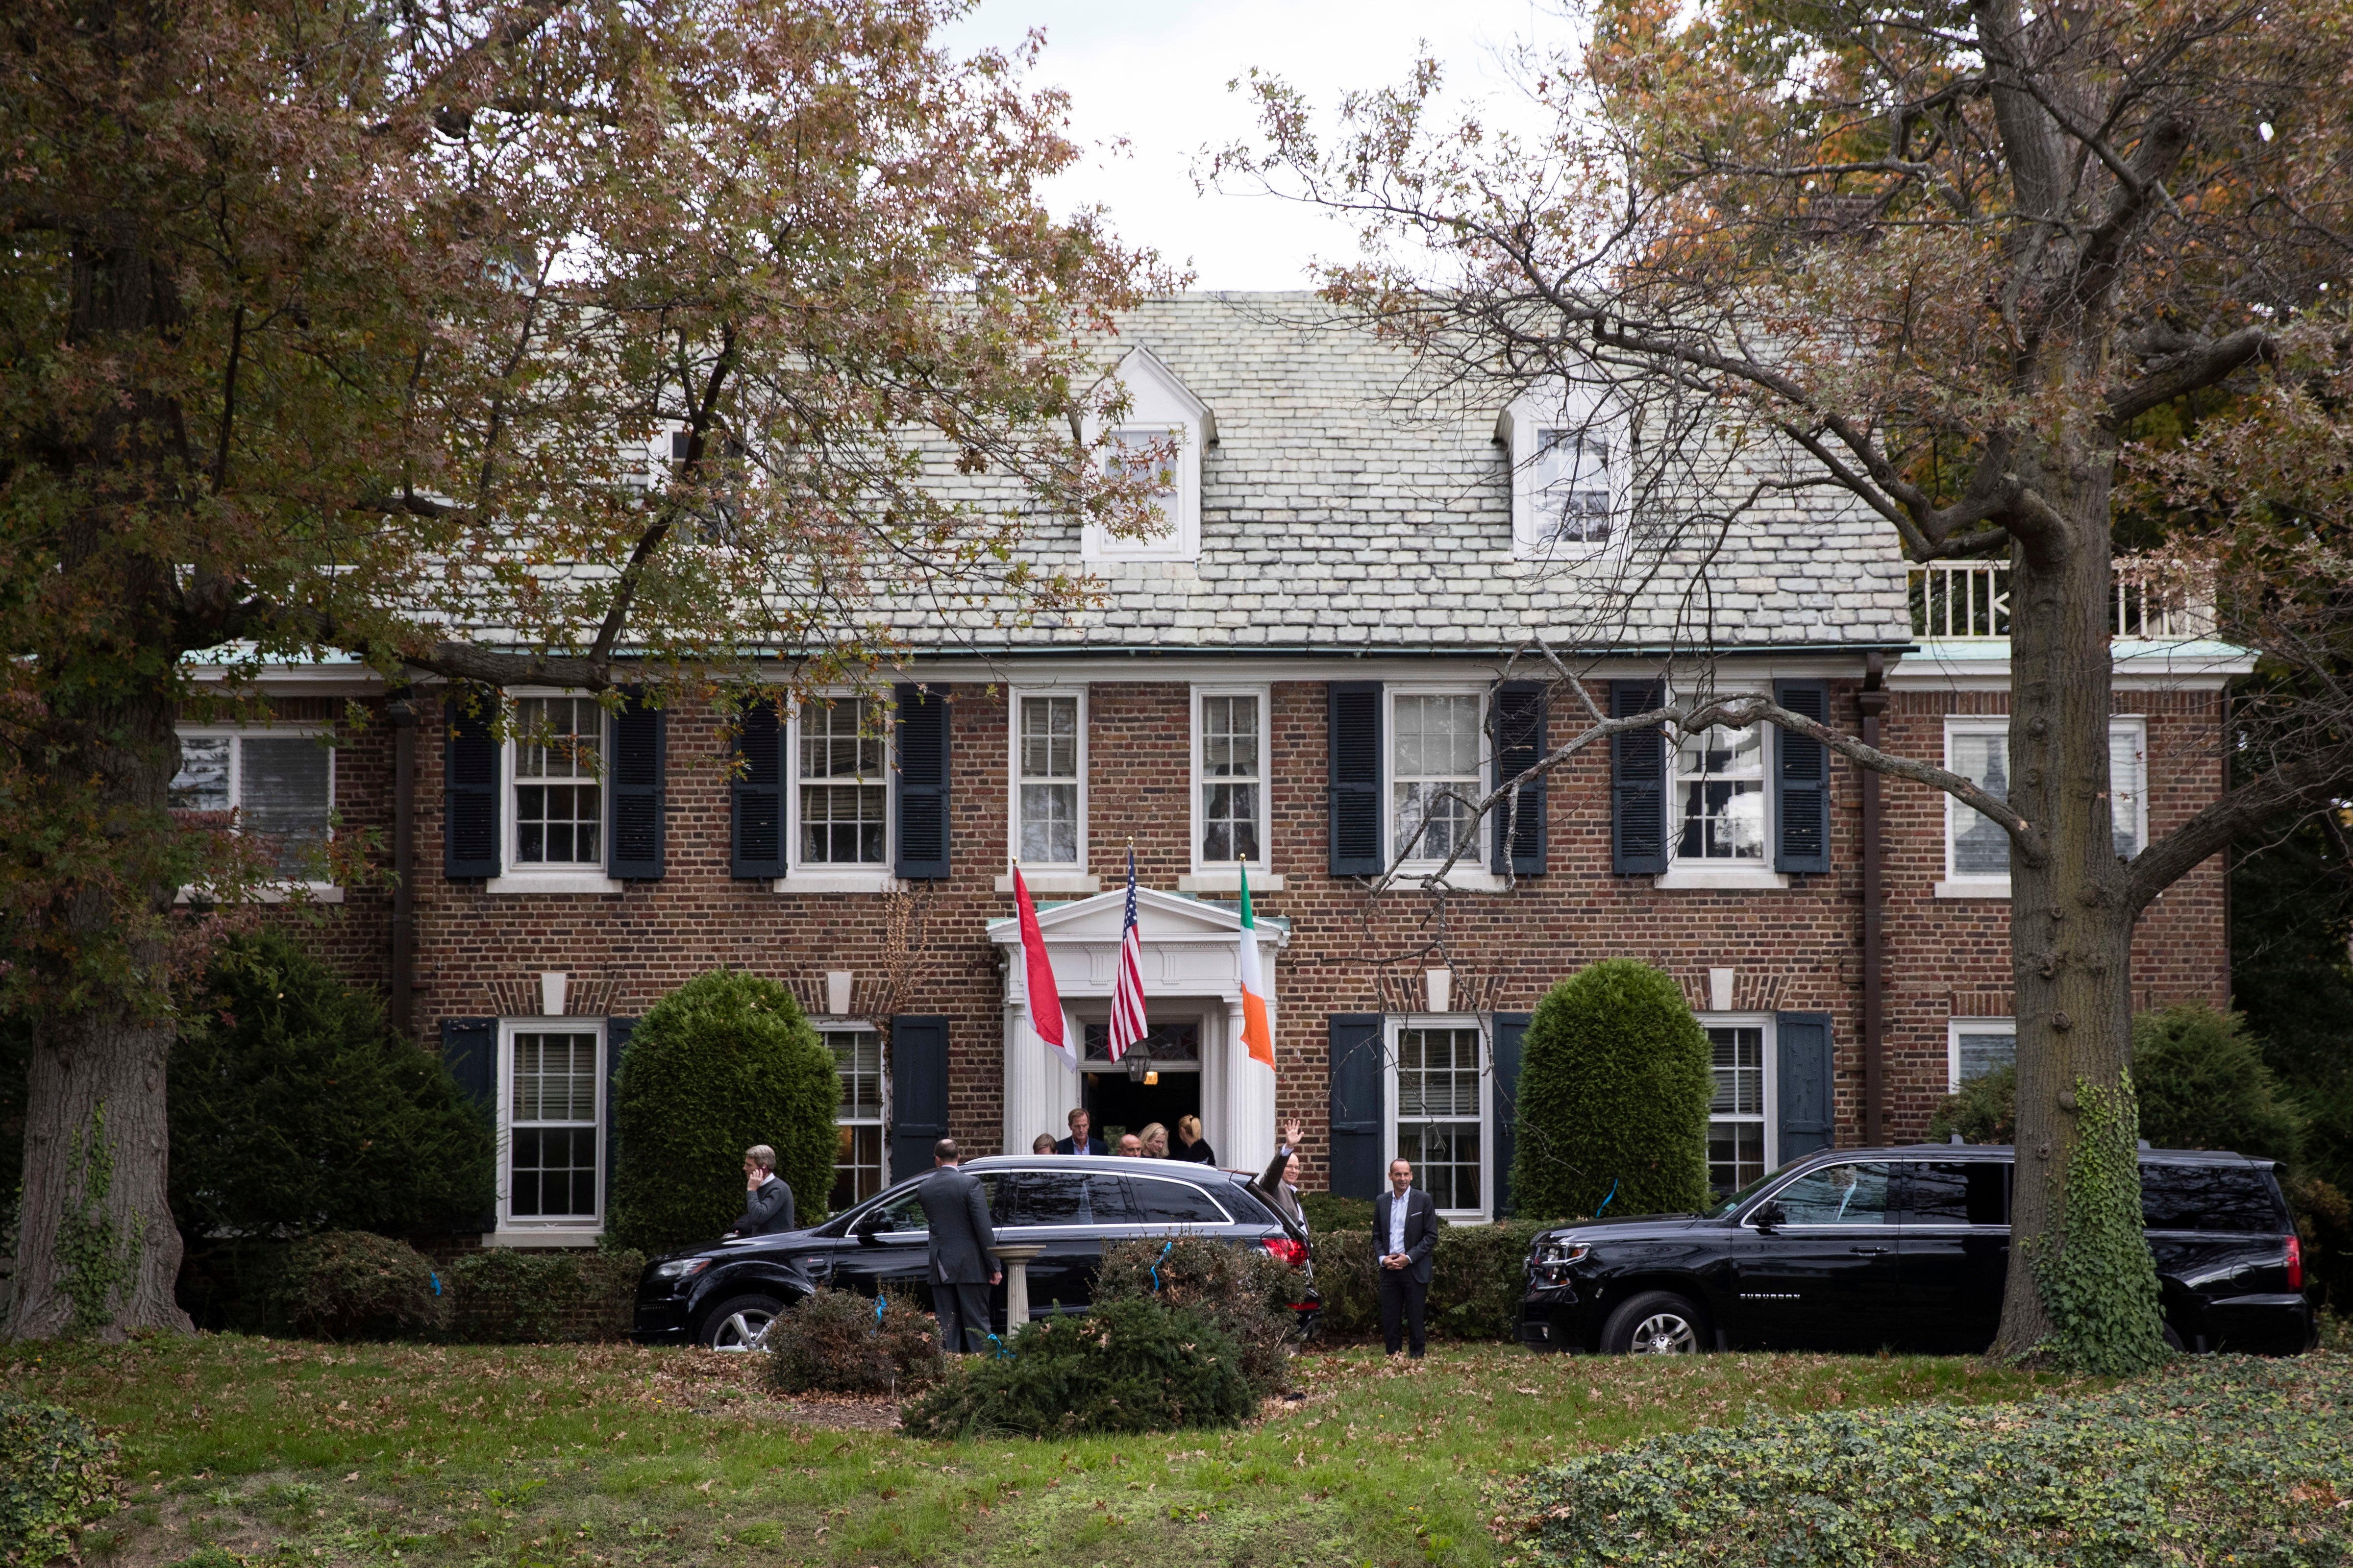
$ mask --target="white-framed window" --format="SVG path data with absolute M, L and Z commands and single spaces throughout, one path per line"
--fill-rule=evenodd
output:
M 602 1226 L 605 1096 L 604 1030 L 601 1019 L 526 1017 L 502 1020 L 501 1049 L 499 1215 L 502 1230 L 594 1232 Z
M 1613 496 L 1610 468 L 1610 444 L 1606 435 L 1595 429 L 1538 426 L 1533 482 L 1535 510 L 1533 542 L 1540 547 L 1554 545 L 1596 545 L 1607 542 L 1612 530 Z
M 1392 1019 L 1388 1049 L 1389 1152 L 1413 1163 L 1416 1185 L 1430 1193 L 1438 1211 L 1451 1219 L 1482 1220 L 1492 1214 L 1493 1168 L 1492 1107 L 1487 1089 L 1485 1030 L 1475 1015 L 1440 1015 Z
M 1574 564 L 1600 557 L 1629 536 L 1628 445 L 1622 421 L 1611 416 L 1588 389 L 1556 384 L 1529 390 L 1500 413 L 1495 432 L 1508 450 L 1512 474 L 1514 552 L 1516 558 Z
M 1012 693 L 1011 718 L 1013 853 L 1023 865 L 1083 869 L 1086 857 L 1087 715 L 1084 689 L 1017 690 Z
M 1717 727 L 1680 736 L 1673 753 L 1674 781 L 1669 828 L 1675 863 L 1709 867 L 1761 868 L 1769 866 L 1770 797 L 1767 769 L 1769 726 L 1760 724 L 1738 731 Z
M 837 1120 L 839 1139 L 835 1166 L 835 1183 L 829 1205 L 836 1213 L 879 1193 L 884 1184 L 885 1152 L 884 1113 L 885 1095 L 880 1036 L 870 1025 L 829 1025 L 818 1030 L 820 1038 L 834 1057 L 839 1089 Z
M 1268 863 L 1269 806 L 1269 693 L 1266 688 L 1196 687 L 1193 691 L 1193 857 L 1195 870 L 1231 869 L 1237 861 L 1247 862 L 1253 871 L 1262 871 Z
M 189 726 L 180 729 L 181 766 L 168 786 L 168 805 L 174 810 L 237 814 L 237 830 L 270 841 L 278 868 L 290 878 L 325 887 L 313 879 L 320 852 L 331 839 L 335 802 L 334 752 L 323 727 L 274 727 Z
M 1989 818 L 1949 795 L 1946 797 L 1946 879 L 1936 889 L 1943 896 L 2006 896 L 2009 890 L 2010 842 L 2005 831 Z M 2112 836 L 2115 852 L 2121 859 L 2136 857 L 2147 843 L 2147 721 L 2139 715 L 2112 719 L 2109 731 Z M 1947 718 L 1946 728 L 1946 765 L 1949 771 L 1968 778 L 1994 797 L 2006 800 L 2009 789 L 2008 722 L 2007 718 Z
M 1711 1048 L 1712 1092 L 1709 1114 L 1707 1157 L 1711 1189 L 1722 1193 L 1736 1191 L 1776 1167 L 1777 1137 L 1771 1110 L 1775 1087 L 1773 1021 L 1769 1015 L 1700 1015 Z
M 1157 356 L 1140 345 L 1130 349 L 1113 373 L 1128 398 L 1128 409 L 1103 449 L 1102 460 L 1110 469 L 1149 463 L 1143 475 L 1153 481 L 1157 526 L 1142 534 L 1117 535 L 1090 518 L 1082 528 L 1082 559 L 1087 561 L 1178 562 L 1198 560 L 1200 552 L 1202 451 L 1216 436 L 1209 410 Z M 1101 429 L 1091 423 L 1086 435 L 1092 440 Z
M 1407 865 L 1435 866 L 1461 849 L 1457 869 L 1478 871 L 1486 864 L 1475 841 L 1479 823 L 1472 808 L 1484 793 L 1487 741 L 1482 721 L 1484 695 L 1478 688 L 1391 687 L 1386 691 L 1388 705 L 1388 812 L 1389 858 L 1407 856 Z
M 884 704 L 877 700 L 847 696 L 813 696 L 804 700 L 791 718 L 790 753 L 795 774 L 789 799 L 792 868 L 816 870 L 880 869 L 890 865 L 889 781 Z
M 1948 1020 L 1948 1092 L 1957 1092 L 1964 1082 L 2000 1068 L 2014 1065 L 2016 1055 L 2015 1021 L 2010 1018 L 1955 1017 Z
M 603 783 L 605 714 L 596 699 L 572 695 L 527 695 L 515 698 L 512 734 L 507 746 L 511 768 L 511 865 L 519 872 L 601 870 L 605 863 Z

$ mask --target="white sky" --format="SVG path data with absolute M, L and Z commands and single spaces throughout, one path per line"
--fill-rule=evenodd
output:
M 941 40 L 960 54 L 992 46 L 1011 51 L 1032 26 L 1044 28 L 1048 43 L 1033 81 L 1071 93 L 1073 135 L 1089 154 L 1048 191 L 1058 209 L 1094 201 L 1110 208 L 1114 230 L 1128 243 L 1153 246 L 1173 265 L 1190 263 L 1201 289 L 1281 289 L 1306 287 L 1311 259 L 1345 260 L 1356 249 L 1349 229 L 1303 205 L 1264 195 L 1196 194 L 1191 173 L 1205 145 L 1223 146 L 1255 127 L 1249 96 L 1226 88 L 1254 66 L 1292 81 L 1326 118 L 1345 90 L 1398 83 L 1423 46 L 1444 64 L 1451 95 L 1509 115 L 1517 101 L 1500 60 L 1519 40 L 1559 37 L 1564 25 L 1551 5 L 1531 0 L 1161 0 L 1150 5 L 1082 0 L 983 0 Z M 1110 148 L 1122 136 L 1132 145 L 1124 156 Z

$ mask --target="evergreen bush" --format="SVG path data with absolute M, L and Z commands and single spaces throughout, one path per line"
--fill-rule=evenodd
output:
M 1517 1211 L 1536 1215 L 1591 1214 L 1615 1188 L 1611 1215 L 1696 1212 L 1707 1203 L 1707 1117 L 1713 1088 L 1710 1044 L 1672 978 L 1632 959 L 1612 959 L 1593 965 L 1555 986 L 1537 1005 L 1524 1037 L 1512 1186 Z
M 776 1317 L 767 1332 L 771 1382 L 779 1392 L 879 1394 L 918 1390 L 936 1381 L 944 1371 L 945 1360 L 934 1322 L 911 1302 L 896 1297 L 870 1298 L 847 1290 L 822 1289 Z
M 1536 1235 L 1562 1222 L 1513 1220 L 1481 1226 L 1461 1226 L 1440 1228 L 1432 1255 L 1433 1275 L 1426 1307 L 1428 1330 L 1434 1337 L 1466 1340 L 1513 1339 L 1517 1310 L 1525 1292 L 1525 1258 Z M 1379 1328 L 1375 1237 L 1368 1230 L 1341 1232 L 1315 1238 L 1315 1284 L 1321 1301 L 1317 1332 L 1333 1338 L 1375 1333 Z
M 901 1409 L 904 1430 L 918 1437 L 950 1438 L 1013 1435 L 1044 1437 L 1142 1434 L 1186 1428 L 1238 1426 L 1256 1412 L 1258 1404 L 1241 1370 L 1242 1352 L 1222 1331 L 1193 1311 L 1168 1309 L 1154 1300 L 1132 1299 L 1107 1303 L 1085 1317 L 1038 1319 L 1017 1331 L 1006 1357 L 967 1357 L 933 1388 Z
M 2242 1018 L 2194 1003 L 2137 1016 L 2132 1026 L 2133 1077 L 2137 1089 L 2140 1131 L 2155 1147 L 2225 1150 L 2287 1163 L 2298 1158 L 2305 1131 L 2305 1119 L 2284 1095 Z
M 1349 1197 L 1324 1191 L 1313 1191 L 1301 1194 L 1301 1202 L 1312 1235 L 1345 1230 L 1370 1230 L 1373 1223 L 1374 1206 L 1372 1200 Z
M 451 1305 L 451 1338 L 469 1343 L 542 1343 L 621 1339 L 634 1327 L 635 1293 L 647 1259 L 634 1250 L 528 1252 L 511 1248 L 483 1248 L 460 1255 L 440 1271 Z
M 231 937 L 216 954 L 199 992 L 186 1002 L 169 1066 L 170 1199 L 175 1222 L 194 1247 L 229 1237 L 360 1229 L 393 1234 L 470 1228 L 493 1197 L 494 1152 L 491 1132 L 438 1057 L 391 1033 L 374 997 L 346 986 L 323 964 L 280 934 L 264 932 Z
M 1288 1357 L 1299 1332 L 1293 1303 L 1304 1298 L 1305 1274 L 1260 1249 L 1240 1247 L 1202 1237 L 1180 1236 L 1159 1240 L 1142 1238 L 1113 1243 L 1105 1247 L 1092 1299 L 1096 1308 L 1119 1300 L 1156 1300 L 1166 1307 L 1192 1310 L 1224 1332 L 1240 1349 L 1243 1374 L 1258 1398 L 1282 1393 L 1288 1383 Z
M 85 1525 L 112 1511 L 119 1458 L 115 1444 L 94 1430 L 83 1418 L 64 1408 L 33 1404 L 0 1389 L 0 1562 L 40 1564 L 62 1558 L 79 1563 L 76 1541 Z
M 335 1231 L 306 1237 L 293 1245 L 287 1254 L 279 1290 L 286 1321 L 298 1331 L 333 1339 L 380 1338 L 439 1331 L 449 1324 L 451 1301 L 427 1259 L 408 1244 L 362 1231 Z
M 1970 1143 L 2008 1144 L 2014 1141 L 2016 1115 L 2016 1072 L 2014 1065 L 2004 1064 L 1964 1082 L 1957 1092 L 1940 1099 L 1928 1123 L 1926 1137 L 1930 1142 L 1947 1142 L 1956 1131 Z
M 742 1163 L 745 1148 L 765 1142 L 778 1152 L 777 1173 L 794 1192 L 797 1223 L 805 1226 L 824 1218 L 833 1185 L 839 1086 L 835 1065 L 786 987 L 770 979 L 716 970 L 696 978 L 656 1004 L 637 1025 L 622 1054 L 613 1110 L 617 1148 L 610 1223 L 616 1240 L 654 1255 L 709 1242 L 742 1212 L 745 1195 Z

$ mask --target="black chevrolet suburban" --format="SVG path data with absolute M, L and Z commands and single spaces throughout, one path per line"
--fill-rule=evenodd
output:
M 1982 1352 L 1996 1335 L 2010 1259 L 2009 1213 L 2014 1152 L 2005 1145 L 1922 1145 L 1823 1152 L 1783 1167 L 1698 1215 L 1653 1215 L 1571 1225 L 1540 1234 L 1528 1255 L 1518 1337 L 1535 1350 L 1671 1354 L 1731 1348 Z M 2159 1277 L 2168 1338 L 2183 1350 L 2295 1353 L 2316 1342 L 2316 1318 L 2304 1296 L 2300 1246 L 2272 1163 L 2232 1153 L 2144 1150 L 2140 1162 L 2147 1232 Z

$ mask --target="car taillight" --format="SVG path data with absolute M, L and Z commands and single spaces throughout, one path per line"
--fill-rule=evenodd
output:
M 2285 1260 L 2288 1289 L 2299 1291 L 2304 1288 L 2304 1271 L 2301 1255 L 2300 1238 L 2296 1234 L 2291 1233 L 2284 1237 L 2286 1248 Z
M 1286 1237 L 1263 1238 L 1262 1245 L 1269 1254 L 1293 1267 L 1304 1267 L 1307 1261 L 1307 1247 L 1302 1242 Z

